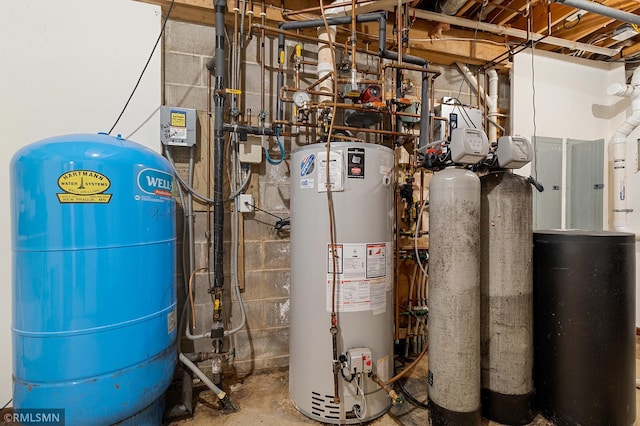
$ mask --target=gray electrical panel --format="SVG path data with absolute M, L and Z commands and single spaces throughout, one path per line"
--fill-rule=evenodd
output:
M 483 130 L 483 122 L 482 111 L 479 109 L 463 105 L 455 98 L 447 97 L 443 97 L 441 104 L 435 107 L 435 115 L 446 119 L 448 121 L 440 120 L 435 120 L 434 125 L 434 140 L 441 140 L 446 138 L 451 135 L 452 130 L 458 128 L 474 128 Z
M 604 140 L 581 140 L 567 139 L 567 202 L 566 227 L 588 230 L 603 230 L 604 161 Z
M 185 146 L 189 147 L 196 144 L 196 122 L 197 124 L 196 110 L 189 108 L 182 108 L 167 106 L 161 106 L 160 111 L 160 130 L 161 141 L 164 145 L 177 146 Z
M 543 137 L 539 137 L 532 138 L 535 152 L 534 161 L 532 165 L 533 170 L 532 175 L 545 187 L 543 192 L 534 191 L 534 230 L 539 229 L 560 229 L 562 222 L 562 170 L 563 166 L 562 151 L 562 146 L 563 140 L 559 138 Z

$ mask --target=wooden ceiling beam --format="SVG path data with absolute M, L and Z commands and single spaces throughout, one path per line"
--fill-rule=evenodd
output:
M 533 22 L 532 31 L 543 34 L 547 33 L 548 29 L 548 16 L 546 3 L 540 3 L 535 6 L 531 12 L 531 21 Z M 555 27 L 559 24 L 563 23 L 566 18 L 576 12 L 574 8 L 557 3 L 551 3 L 549 9 L 551 16 L 551 28 Z M 529 18 L 527 17 L 519 17 L 511 23 L 512 26 L 517 28 L 526 29 Z M 577 22 L 572 22 L 567 24 L 570 27 Z
M 504 25 L 518 16 L 518 11 L 523 12 L 526 10 L 528 4 L 528 0 L 514 0 L 505 5 L 510 9 L 504 9 L 496 8 L 489 14 L 485 20 L 487 22 L 499 25 Z
M 588 13 L 582 17 L 579 24 L 574 27 L 576 28 L 565 29 L 555 28 L 553 35 L 559 37 L 574 41 L 580 40 L 592 34 L 597 31 L 619 21 L 612 18 L 592 13 Z M 618 2 L 616 9 L 624 11 L 634 13 L 640 9 L 640 5 L 634 0 L 626 0 L 622 3 Z M 609 3 L 609 6 L 617 0 L 605 1 L 603 4 Z
M 464 15 L 467 11 L 475 5 L 475 1 L 473 0 L 469 0 L 462 6 L 455 15 L 460 17 Z

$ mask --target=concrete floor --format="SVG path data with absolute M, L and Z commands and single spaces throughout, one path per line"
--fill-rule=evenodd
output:
M 302 415 L 293 407 L 288 395 L 288 370 L 279 370 L 266 373 L 252 375 L 230 386 L 230 398 L 239 408 L 237 413 L 226 414 L 220 408 L 216 397 L 205 387 L 194 388 L 194 397 L 197 402 L 194 418 L 171 422 L 170 426 L 236 425 L 242 426 L 259 424 L 276 426 L 313 424 L 317 425 L 321 424 Z M 417 408 L 406 401 L 402 406 L 394 406 L 383 416 L 368 424 L 372 426 L 429 425 L 427 410 Z M 422 401 L 426 395 L 426 374 L 428 361 L 425 357 L 411 373 L 406 389 Z M 545 426 L 554 424 L 538 415 L 529 426 Z M 640 374 L 640 339 L 636 338 L 636 374 Z M 640 414 L 640 390 L 636 389 L 636 412 Z M 495 426 L 500 424 L 483 419 L 482 425 Z

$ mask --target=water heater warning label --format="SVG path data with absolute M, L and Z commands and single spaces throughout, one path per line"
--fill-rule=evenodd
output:
M 335 308 L 336 312 L 353 312 L 373 310 L 375 314 L 385 312 L 386 308 L 387 293 L 386 282 L 382 279 L 364 280 L 352 279 L 336 279 L 335 302 Z M 333 291 L 333 279 L 327 279 L 326 296 L 326 311 L 331 313 L 334 292 Z
M 103 174 L 90 170 L 76 170 L 67 172 L 59 176 L 57 182 L 60 189 L 65 192 L 56 194 L 60 203 L 108 203 L 113 195 L 103 193 L 108 190 L 111 185 L 109 178 Z
M 387 243 L 375 243 L 369 244 L 363 243 L 361 244 L 327 244 L 327 279 L 326 308 L 329 313 L 334 303 L 334 293 L 333 289 L 334 271 L 336 283 L 335 300 L 336 312 L 351 312 L 373 310 L 375 314 L 386 311 L 387 291 L 391 290 L 387 284 L 386 267 L 387 260 L 386 251 Z

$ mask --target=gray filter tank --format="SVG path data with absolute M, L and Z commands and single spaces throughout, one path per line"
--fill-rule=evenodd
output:
M 533 404 L 533 312 L 532 299 L 533 295 L 532 266 L 532 189 L 526 179 L 505 171 L 489 173 L 481 178 L 481 384 L 482 410 L 485 417 L 504 424 L 521 425 L 530 423 L 534 417 Z
M 449 167 L 442 171 L 435 173 L 430 182 L 429 241 L 429 346 L 429 412 L 431 425 L 475 426 L 480 425 L 480 269 L 480 181 L 477 175 L 463 168 Z
M 291 264 L 290 355 L 289 369 L 290 398 L 298 410 L 310 418 L 326 423 L 352 424 L 371 420 L 384 414 L 391 405 L 389 396 L 365 374 L 369 369 L 385 382 L 393 373 L 393 302 L 392 298 L 393 276 L 393 175 L 394 159 L 392 150 L 378 145 L 348 142 L 333 142 L 329 158 L 335 230 L 335 253 L 331 246 L 329 215 L 326 187 L 326 144 L 315 144 L 296 149 L 291 155 Z M 334 401 L 333 346 L 330 332 L 333 291 L 333 267 L 332 257 L 336 254 L 336 310 L 338 321 L 338 354 L 345 355 L 351 368 L 365 372 L 352 380 L 351 369 L 346 369 L 338 377 L 339 402 Z

